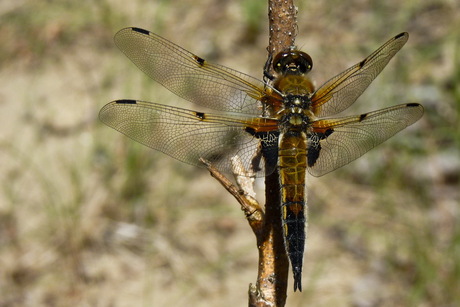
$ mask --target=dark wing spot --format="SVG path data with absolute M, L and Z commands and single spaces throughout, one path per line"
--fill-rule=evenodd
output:
M 195 112 L 195 116 L 201 120 L 204 120 L 205 118 L 205 114 L 201 112 Z
M 312 146 L 311 144 L 309 148 L 308 147 L 307 160 L 308 166 L 311 167 L 315 164 L 319 156 L 321 150 L 321 146 L 319 142 L 316 145 Z
M 195 55 L 194 57 L 197 62 L 200 66 L 203 66 L 205 62 L 205 61 L 204 59 L 199 57 Z
M 365 64 L 367 59 L 362 60 L 359 64 L 359 69 L 361 69 Z
M 278 147 L 279 131 L 272 131 L 256 132 L 255 128 L 249 127 L 245 127 L 244 130 L 248 133 L 261 141 L 260 154 L 264 157 L 266 164 L 266 171 L 269 173 L 276 167 L 278 158 Z M 256 171 L 260 170 L 259 164 L 261 160 L 261 156 L 257 155 L 255 156 L 252 162 L 252 168 Z
M 139 28 L 135 27 L 133 27 L 132 30 L 136 32 L 143 33 L 141 34 L 149 35 L 149 31 Z
M 255 136 L 261 139 L 262 150 L 261 151 L 266 163 L 266 170 L 272 169 L 277 165 L 278 161 L 278 149 L 279 131 L 271 131 L 269 132 L 258 132 Z
M 324 133 L 320 132 L 315 132 L 310 135 L 309 136 L 307 156 L 307 162 L 309 167 L 310 167 L 314 166 L 316 162 L 319 157 L 321 150 L 321 145 L 320 141 L 330 136 L 334 131 L 333 129 L 327 129 Z
M 359 120 L 359 121 L 363 121 L 367 116 L 369 114 L 365 113 L 363 114 L 361 114 Z
M 334 131 L 334 130 L 330 128 L 331 129 L 327 129 L 324 134 L 325 135 L 325 139 L 326 138 L 331 135 Z
M 245 128 L 244 130 L 248 133 L 254 136 L 255 136 L 256 132 L 254 128 L 250 127 L 245 127 Z
M 405 105 L 408 107 L 417 107 L 421 106 L 417 103 L 409 103 Z
M 395 39 L 397 39 L 405 35 L 406 33 L 407 32 L 403 32 L 395 36 Z
M 124 99 L 122 100 L 117 100 L 116 103 L 119 104 L 137 104 L 137 101 L 136 100 Z

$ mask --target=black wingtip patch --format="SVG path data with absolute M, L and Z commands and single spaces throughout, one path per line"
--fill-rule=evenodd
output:
M 398 39 L 406 35 L 407 33 L 408 32 L 403 32 L 395 36 L 395 39 Z
M 195 112 L 195 115 L 198 119 L 203 120 L 205 119 L 205 113 L 199 112 Z
M 200 66 L 203 66 L 205 62 L 205 61 L 204 59 L 199 57 L 195 55 L 194 57 L 197 62 Z
M 409 103 L 405 105 L 408 107 L 418 107 L 421 105 L 417 103 Z
M 132 30 L 136 32 L 138 32 L 142 34 L 149 35 L 149 31 L 139 28 L 136 27 L 132 27 Z
M 135 100 L 128 99 L 125 99 L 121 100 L 117 100 L 116 103 L 119 104 L 137 104 L 137 101 Z

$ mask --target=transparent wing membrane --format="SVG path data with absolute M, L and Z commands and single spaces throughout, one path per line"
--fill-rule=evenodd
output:
M 309 164 L 309 173 L 315 176 L 321 176 L 345 165 L 358 158 L 368 151 L 391 137 L 408 126 L 414 123 L 423 116 L 423 106 L 415 104 L 404 104 L 356 116 L 332 119 L 324 119 L 312 122 L 313 132 L 310 143 L 309 154 L 317 151 L 317 159 Z
M 200 158 L 208 160 L 222 172 L 232 173 L 231 157 L 238 156 L 246 170 L 254 170 L 258 176 L 264 176 L 264 160 L 259 157 L 260 163 L 254 166 L 254 161 L 260 153 L 260 145 L 261 139 L 253 134 L 247 132 L 248 128 L 252 126 L 259 127 L 263 124 L 268 130 L 277 128 L 277 123 L 269 120 L 240 116 L 223 116 L 204 113 L 142 101 L 130 100 L 118 100 L 110 103 L 103 107 L 99 116 L 102 122 L 140 143 L 169 155 L 185 163 L 203 167 Z M 267 141 L 266 146 L 276 146 L 276 140 L 272 140 L 273 145 Z
M 115 35 L 115 43 L 127 57 L 145 73 L 177 95 L 195 104 L 222 112 L 213 114 L 136 100 L 120 100 L 112 101 L 101 109 L 99 116 L 101 121 L 136 141 L 186 163 L 203 167 L 202 158 L 207 160 L 220 171 L 229 174 L 235 173 L 266 176 L 278 167 L 281 185 L 280 211 L 286 250 L 291 263 L 294 277 L 294 291 L 301 288 L 301 278 L 305 236 L 306 205 L 305 186 L 306 168 L 312 176 L 321 176 L 347 164 L 415 122 L 423 116 L 423 107 L 417 103 L 404 104 L 355 116 L 332 118 L 327 117 L 341 112 L 351 106 L 408 40 L 408 33 L 402 33 L 392 38 L 365 59 L 327 81 L 315 93 L 313 84 L 307 75 L 313 64 L 307 53 L 292 49 L 278 54 L 273 63 L 277 75 L 269 78 L 273 83 L 273 87 L 247 75 L 223 66 L 212 64 L 152 32 L 137 28 L 124 28 Z
M 384 68 L 395 54 L 404 46 L 408 39 L 408 33 L 401 33 L 391 39 L 375 51 L 365 59 L 332 78 L 325 83 L 315 92 L 311 98 L 312 102 L 312 110 L 317 117 L 322 117 L 329 116 L 340 113 L 354 103 L 357 99 Z
M 227 67 L 209 63 L 203 59 L 165 39 L 151 32 L 137 28 L 126 28 L 119 31 L 115 36 L 115 43 L 126 56 L 140 69 L 150 77 L 164 86 L 177 95 L 189 101 L 215 110 L 260 115 L 262 107 L 260 100 L 265 94 L 263 82 L 257 79 Z

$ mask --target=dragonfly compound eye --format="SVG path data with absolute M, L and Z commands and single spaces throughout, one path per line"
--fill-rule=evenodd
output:
M 273 64 L 275 72 L 284 75 L 288 74 L 301 75 L 307 73 L 312 69 L 313 63 L 311 57 L 306 53 L 301 51 L 295 50 L 289 50 L 277 54 L 274 59 Z

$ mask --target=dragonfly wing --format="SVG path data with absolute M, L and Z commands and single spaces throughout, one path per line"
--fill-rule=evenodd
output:
M 114 37 L 115 43 L 124 54 L 139 68 L 150 77 L 164 86 L 177 95 L 196 104 L 217 110 L 257 115 L 261 114 L 261 104 L 260 100 L 265 94 L 263 82 L 250 76 L 224 66 L 209 63 L 203 59 L 167 40 L 149 31 L 133 27 L 120 30 Z
M 353 104 L 356 100 L 379 74 L 392 58 L 404 45 L 408 39 L 408 33 L 404 32 L 392 38 L 365 59 L 332 78 L 326 82 L 315 92 L 311 98 L 312 102 L 312 109 L 316 116 L 321 117 L 333 115 L 341 112 Z
M 130 100 L 117 100 L 106 105 L 101 109 L 99 117 L 102 122 L 140 143 L 169 155 L 185 163 L 203 167 L 200 158 L 206 159 L 221 171 L 227 173 L 232 173 L 231 158 L 237 156 L 246 170 L 253 170 L 259 176 L 264 176 L 264 160 L 259 156 L 261 139 L 252 132 L 262 125 L 268 130 L 276 127 L 276 120 L 238 116 L 223 116 L 204 113 L 142 101 Z
M 314 176 L 321 176 L 343 166 L 356 159 L 374 147 L 378 145 L 408 126 L 416 122 L 423 114 L 423 107 L 415 103 L 410 103 L 396 106 L 355 116 L 333 119 L 324 119 L 316 121 L 312 123 L 313 132 L 309 136 L 308 160 L 309 172 Z

